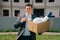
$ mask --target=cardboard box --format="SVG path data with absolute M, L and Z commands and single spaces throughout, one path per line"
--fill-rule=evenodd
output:
M 42 33 L 47 31 L 50 27 L 50 21 L 45 22 L 36 24 L 37 23 L 34 23 L 31 21 L 28 22 L 28 27 L 30 31 L 37 33 Z

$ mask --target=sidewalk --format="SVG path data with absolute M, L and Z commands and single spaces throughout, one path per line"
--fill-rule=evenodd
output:
M 54 32 L 45 32 L 42 34 L 51 35 L 60 35 L 60 33 Z
M 17 34 L 19 32 L 0 32 L 0 36 L 2 34 Z
M 60 33 L 52 32 L 45 32 L 41 34 L 52 35 L 60 35 Z M 0 36 L 2 34 L 17 34 L 19 32 L 0 32 Z

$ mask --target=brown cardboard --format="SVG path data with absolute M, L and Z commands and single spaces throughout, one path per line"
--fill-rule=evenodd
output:
M 49 21 L 41 23 L 35 24 L 37 23 L 34 23 L 31 21 L 28 22 L 28 27 L 30 31 L 37 33 L 42 33 L 47 31 L 50 27 L 50 22 Z

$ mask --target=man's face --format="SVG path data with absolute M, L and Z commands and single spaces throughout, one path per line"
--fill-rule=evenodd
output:
M 32 7 L 30 6 L 26 6 L 25 11 L 27 14 L 31 14 L 32 12 Z

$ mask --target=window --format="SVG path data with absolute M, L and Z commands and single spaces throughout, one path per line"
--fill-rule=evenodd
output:
M 3 16 L 9 16 L 9 10 L 3 10 Z
M 44 1 L 42 0 L 35 0 L 36 3 L 42 3 Z
M 38 17 L 44 17 L 44 9 L 43 8 L 41 9 L 33 9 L 34 16 L 35 15 Z
M 19 2 L 19 0 L 14 0 L 14 2 Z
M 54 0 L 49 0 L 49 2 L 54 2 Z
M 29 3 L 31 1 L 29 0 L 25 0 L 25 3 Z
M 3 0 L 1 1 L 8 2 L 8 0 L 7 0 Z
M 20 12 L 20 10 L 15 10 L 15 16 L 18 16 Z

